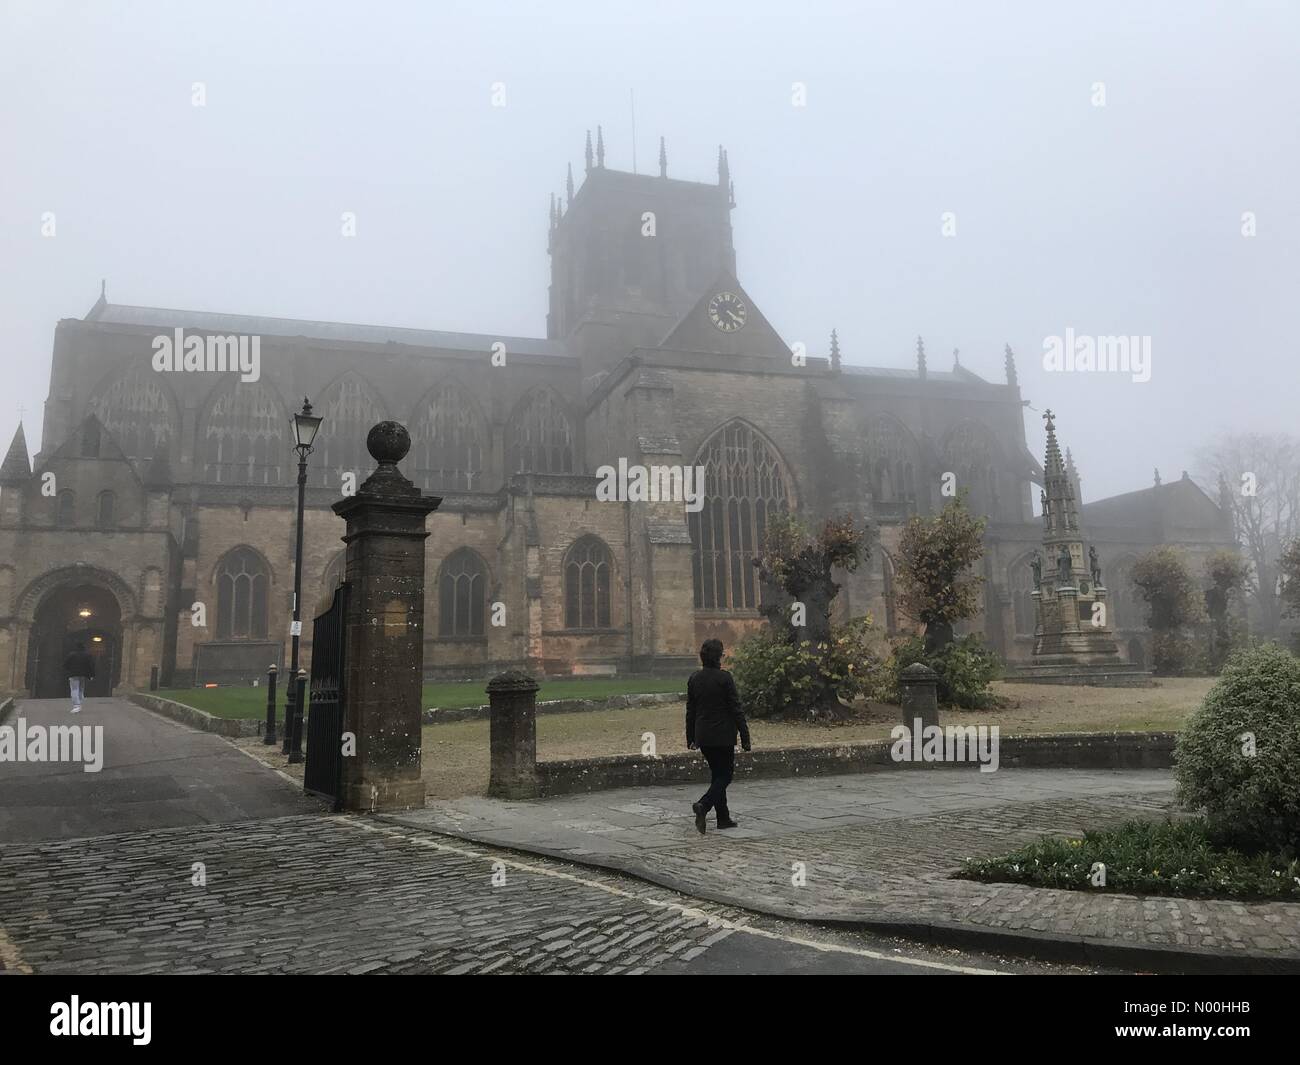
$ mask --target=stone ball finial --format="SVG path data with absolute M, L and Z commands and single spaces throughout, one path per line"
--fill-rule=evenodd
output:
M 411 446 L 411 440 L 408 430 L 397 421 L 386 420 L 378 423 L 370 429 L 366 439 L 366 446 L 371 456 L 381 465 L 394 465 L 406 456 Z

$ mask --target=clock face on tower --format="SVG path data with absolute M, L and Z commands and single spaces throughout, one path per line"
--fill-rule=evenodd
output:
M 740 297 L 730 292 L 722 292 L 713 297 L 708 306 L 709 317 L 715 328 L 728 333 L 733 332 L 743 327 L 746 321 L 747 309 Z

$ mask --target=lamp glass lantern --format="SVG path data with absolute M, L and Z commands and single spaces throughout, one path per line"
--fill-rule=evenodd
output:
M 293 415 L 294 430 L 296 443 L 296 447 L 304 453 L 310 453 L 313 443 L 323 418 L 312 414 L 312 407 L 309 401 L 304 397 L 303 410 Z

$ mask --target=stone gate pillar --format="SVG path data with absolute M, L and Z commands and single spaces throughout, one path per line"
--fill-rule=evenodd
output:
M 398 471 L 396 463 L 410 451 L 410 436 L 398 422 L 384 421 L 372 427 L 365 442 L 378 467 L 354 495 L 333 504 L 334 511 L 346 520 L 346 580 L 350 586 L 345 621 L 346 672 L 344 732 L 356 736 L 356 755 L 343 758 L 341 808 L 375 812 L 424 806 L 421 760 L 422 703 L 426 517 L 442 502 L 440 497 L 424 495 Z

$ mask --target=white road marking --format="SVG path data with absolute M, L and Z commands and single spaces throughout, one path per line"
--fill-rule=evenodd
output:
M 562 880 L 648 905 L 677 911 L 683 916 L 705 920 L 711 926 L 813 949 L 827 953 L 837 953 L 937 970 L 975 975 L 1005 975 L 995 970 L 911 958 L 859 948 L 821 942 L 754 927 L 709 914 L 695 907 L 667 900 L 659 899 L 566 872 L 502 856 L 492 855 L 435 841 L 430 838 L 349 816 L 333 816 L 337 822 L 436 850 L 504 865 L 518 870 Z

